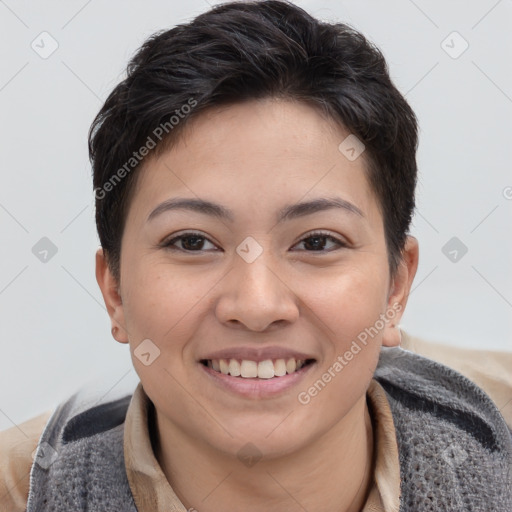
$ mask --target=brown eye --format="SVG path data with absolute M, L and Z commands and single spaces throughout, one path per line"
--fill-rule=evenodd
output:
M 330 242 L 332 242 L 339 247 L 346 247 L 347 245 L 343 242 L 337 238 L 328 233 L 324 232 L 314 232 L 303 238 L 299 243 L 299 244 L 303 243 L 305 248 L 307 252 L 330 252 L 336 249 L 324 250 L 326 245 Z
M 170 250 L 173 250 L 187 252 L 203 252 L 205 243 L 213 245 L 207 238 L 199 233 L 190 232 L 175 237 L 163 243 L 162 246 Z M 177 245 L 177 244 L 181 244 L 181 247 Z

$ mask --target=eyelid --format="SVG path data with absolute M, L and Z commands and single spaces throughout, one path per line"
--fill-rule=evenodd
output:
M 323 230 L 319 229 L 308 232 L 301 236 L 299 240 L 291 247 L 293 247 L 298 244 L 309 238 L 316 237 L 324 237 L 333 241 L 339 245 L 338 249 L 339 248 L 345 248 L 349 246 L 349 243 L 339 235 L 335 233 L 331 232 L 327 230 Z M 333 251 L 303 251 L 310 253 L 327 253 Z
M 182 238 L 195 237 L 201 238 L 214 245 L 219 249 L 216 243 L 211 240 L 207 236 L 200 232 L 196 231 L 184 231 L 186 232 L 175 234 L 166 238 L 158 245 L 161 247 L 166 249 L 178 251 L 190 254 L 191 253 L 196 253 L 200 254 L 205 251 L 202 250 L 194 251 L 182 249 L 171 245 Z M 314 230 L 301 235 L 300 239 L 292 245 L 292 248 L 310 238 L 315 237 L 324 237 L 330 239 L 336 243 L 341 248 L 349 247 L 349 243 L 341 238 L 337 234 L 324 230 Z M 322 253 L 333 252 L 331 251 L 305 251 L 303 252 L 316 253 Z
M 202 238 L 218 248 L 217 244 L 204 234 L 198 231 L 184 231 L 184 232 L 172 235 L 163 239 L 163 241 L 158 246 L 165 249 L 174 250 L 186 253 L 192 253 L 194 252 L 199 253 L 204 252 L 203 250 L 199 251 L 193 251 L 181 249 L 171 244 L 184 238 L 190 237 L 194 237 Z

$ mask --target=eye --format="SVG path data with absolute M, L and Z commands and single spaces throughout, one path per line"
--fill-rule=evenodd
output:
M 187 232 L 163 242 L 161 246 L 171 250 L 187 252 L 199 252 L 203 251 L 205 242 L 210 244 L 215 247 L 213 243 L 209 241 L 206 237 L 199 233 L 195 232 Z M 179 243 L 183 246 L 179 247 L 176 244 Z
M 219 250 L 213 243 L 200 233 L 196 232 L 187 232 L 163 242 L 161 246 L 172 251 L 193 252 L 201 252 L 205 251 L 205 243 L 210 244 L 214 247 L 213 251 Z M 296 245 L 305 244 L 306 252 L 330 252 L 337 248 L 325 250 L 326 244 L 330 242 L 339 248 L 347 247 L 347 244 L 336 237 L 327 232 L 314 232 L 305 237 Z
M 333 242 L 339 247 L 347 247 L 346 243 L 333 236 L 327 232 L 314 232 L 309 234 L 300 241 L 299 244 L 305 243 L 305 247 L 308 247 L 313 250 L 306 250 L 306 252 L 330 252 L 335 249 L 328 250 L 324 250 L 327 241 Z

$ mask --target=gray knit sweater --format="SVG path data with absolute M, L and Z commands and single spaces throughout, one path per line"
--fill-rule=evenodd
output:
M 393 414 L 399 452 L 401 483 L 400 512 L 467 512 L 512 512 L 512 434 L 496 406 L 481 388 L 454 370 L 406 350 L 383 348 L 375 377 L 385 389 Z M 135 506 L 126 475 L 123 452 L 123 432 L 125 415 L 131 398 L 130 394 L 112 401 L 77 393 L 60 406 L 50 419 L 41 437 L 31 472 L 27 512 L 136 512 Z M 169 512 L 187 512 L 184 506 L 169 508 Z

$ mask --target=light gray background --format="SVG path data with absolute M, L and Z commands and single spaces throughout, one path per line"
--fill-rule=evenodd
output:
M 127 60 L 151 33 L 188 20 L 209 8 L 206 0 L 129 2 L 108 0 L 35 2 L 0 0 L 0 110 L 1 171 L 0 206 L 1 245 L 0 304 L 0 430 L 54 407 L 83 383 L 101 381 L 115 390 L 136 382 L 127 347 L 114 341 L 110 334 L 110 324 L 94 274 L 94 255 L 99 244 L 93 219 L 94 205 L 86 142 L 88 127 L 109 92 L 122 77 Z M 308 0 L 295 2 L 317 17 L 344 21 L 359 29 L 382 49 L 389 63 L 391 75 L 416 112 L 420 121 L 418 209 L 411 232 L 420 240 L 420 265 L 402 326 L 411 333 L 436 341 L 466 347 L 511 350 L 512 304 L 511 242 L 512 198 L 511 151 L 512 99 L 512 0 L 449 1 Z M 44 264 L 31 251 L 40 238 L 49 237 L 59 251 Z M 46 60 L 33 50 L 30 43 L 42 45 L 40 35 L 45 30 L 58 42 L 58 49 Z M 443 254 L 442 247 L 455 236 L 469 249 L 456 263 Z M 462 49 L 463 40 L 450 34 L 455 30 L 470 46 L 456 59 L 447 54 L 441 43 L 454 55 Z

